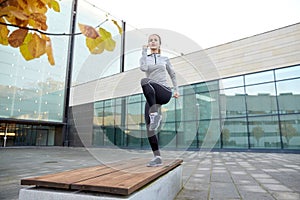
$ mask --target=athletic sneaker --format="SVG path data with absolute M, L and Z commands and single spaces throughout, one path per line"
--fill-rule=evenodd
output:
M 156 112 L 154 113 L 152 113 L 149 115 L 150 119 L 150 124 L 149 129 L 152 130 L 156 130 L 159 126 L 162 119 L 162 116 Z
M 155 167 L 163 165 L 162 164 L 162 160 L 160 156 L 155 156 L 147 165 L 147 167 Z

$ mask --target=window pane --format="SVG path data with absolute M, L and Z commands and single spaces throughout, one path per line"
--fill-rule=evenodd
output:
M 203 93 L 196 94 L 197 104 L 196 110 L 192 111 L 194 112 L 199 111 L 199 118 L 200 120 L 207 119 L 215 119 L 219 118 L 219 94 L 220 93 L 218 91 Z
M 267 72 L 263 72 L 252 74 L 246 75 L 245 78 L 245 83 L 246 85 L 253 84 L 261 83 L 265 82 L 274 81 L 274 78 L 273 71 L 265 71 Z
M 226 148 L 248 148 L 248 136 L 247 127 L 246 118 L 237 118 L 233 119 L 226 119 L 223 126 L 222 133 L 223 147 Z
M 220 148 L 220 121 L 218 120 L 206 120 L 204 121 L 200 121 L 199 124 L 198 138 L 199 144 L 199 148 L 205 149 Z
M 140 147 L 141 145 L 141 131 L 139 130 L 134 130 L 130 129 L 126 134 L 127 134 L 128 142 L 128 146 L 133 147 Z
M 250 140 L 251 147 L 256 148 L 281 148 L 280 138 L 278 122 L 278 116 L 276 115 L 274 116 L 254 117 L 249 118 L 249 122 Z
M 131 125 L 130 129 L 140 129 L 140 128 L 142 121 L 143 116 L 141 112 L 142 111 L 141 102 L 137 102 L 139 103 L 132 103 L 127 105 L 127 120 L 126 118 L 127 124 Z
M 280 69 L 275 70 L 276 80 L 281 80 L 285 79 L 294 78 L 300 77 L 300 66 L 294 66 L 296 67 L 291 67 Z
M 237 88 L 221 90 L 221 96 L 224 107 L 223 109 L 222 107 L 222 111 L 226 111 L 226 117 L 232 117 L 245 116 L 246 114 L 246 109 L 244 88 L 240 87 L 238 88 Z
M 98 107 L 100 108 L 95 108 L 94 111 L 94 122 L 93 120 L 94 125 L 98 126 L 102 126 L 103 125 L 104 115 L 103 111 L 104 111 L 103 107 Z
M 281 124 L 281 129 L 282 137 L 284 148 L 289 149 L 300 149 L 300 115 L 282 115 L 280 116 Z
M 186 122 L 182 122 L 177 130 L 177 135 L 178 147 L 180 148 L 184 148 L 186 149 L 190 147 L 196 147 L 197 145 L 195 139 L 196 141 L 197 127 L 197 122 L 195 121 L 190 121 Z
M 279 96 L 278 94 L 279 109 L 280 113 L 284 113 L 282 114 L 289 113 L 300 113 L 300 79 L 295 79 L 293 80 L 283 81 L 277 82 L 277 89 Z
M 277 110 L 277 106 L 275 92 L 275 85 L 274 83 L 270 83 L 268 84 L 263 84 L 259 85 L 249 86 L 246 87 L 246 91 L 247 95 L 246 98 L 248 113 L 250 116 L 253 115 L 258 115 L 273 114 L 278 112 Z
M 102 146 L 104 143 L 103 138 L 104 140 L 104 134 L 103 129 L 99 126 L 94 126 L 93 133 L 93 145 L 98 146 Z
M 221 87 L 224 88 L 228 88 L 242 86 L 244 85 L 243 76 L 240 76 L 236 77 L 224 79 L 221 80 Z
M 161 147 L 162 148 L 167 148 L 172 147 L 172 148 L 176 147 L 176 138 L 175 123 L 164 123 L 161 129 L 161 130 L 158 134 L 159 140 L 159 144 Z
M 217 90 L 219 89 L 219 85 L 218 81 L 211 81 L 207 82 L 199 83 L 193 85 L 194 87 L 194 89 L 195 93 L 206 92 L 210 91 Z

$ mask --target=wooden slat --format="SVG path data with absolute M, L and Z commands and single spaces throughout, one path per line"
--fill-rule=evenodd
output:
M 136 170 L 129 172 L 120 171 L 112 174 L 108 174 L 91 179 L 75 183 L 71 185 L 72 190 L 73 189 L 86 190 L 91 191 L 102 192 L 123 195 L 128 195 L 139 189 L 162 175 L 170 171 L 178 166 L 182 163 L 182 160 L 164 160 L 164 165 L 159 167 L 155 167 L 149 168 L 144 165 L 138 166 Z
M 90 191 L 109 193 L 121 195 L 128 195 L 139 189 L 157 178 L 173 169 L 182 163 L 182 160 L 164 160 L 164 164 L 159 167 L 146 167 L 147 159 L 142 159 L 139 158 L 135 159 L 125 160 L 98 166 L 84 168 L 73 170 L 42 176 L 31 178 L 26 178 L 21 180 L 21 185 L 34 185 L 43 187 Z
M 67 171 L 48 175 L 41 176 L 30 178 L 21 179 L 21 185 L 34 185 L 44 187 L 51 187 L 56 188 L 69 189 L 71 188 L 71 184 L 77 182 L 82 181 L 107 174 L 117 170 L 124 170 L 129 169 L 136 166 L 135 162 L 136 163 L 142 162 L 146 162 L 146 160 L 138 159 L 134 159 L 130 161 L 132 162 L 120 161 L 103 165 L 84 168 Z

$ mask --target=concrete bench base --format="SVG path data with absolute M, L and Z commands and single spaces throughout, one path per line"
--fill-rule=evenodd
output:
M 57 189 L 42 188 L 38 187 L 28 188 L 21 189 L 19 195 L 19 200 L 54 200 L 52 199 L 59 200 L 115 200 L 119 199 L 126 200 L 156 200 L 161 199 L 166 200 L 170 200 L 174 199 L 183 186 L 182 179 L 182 166 L 180 165 L 166 174 L 162 176 L 153 182 L 147 185 L 139 190 L 128 196 L 113 195 L 101 193 L 93 192 L 87 192 L 67 190 Z

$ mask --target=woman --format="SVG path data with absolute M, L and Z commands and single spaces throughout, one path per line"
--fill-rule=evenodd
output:
M 175 73 L 171 64 L 168 57 L 161 56 L 160 53 L 161 40 L 160 36 L 156 34 L 151 34 L 148 39 L 148 45 L 144 45 L 142 51 L 142 56 L 140 60 L 140 69 L 146 73 L 146 78 L 141 79 L 141 85 L 144 95 L 146 99 L 145 112 L 145 119 L 147 130 L 147 134 L 150 145 L 154 155 L 154 157 L 147 166 L 151 167 L 156 166 L 162 165 L 162 160 L 159 149 L 158 144 L 158 139 L 154 131 L 159 127 L 162 117 L 160 111 L 160 106 L 169 102 L 172 96 L 172 92 L 171 88 L 167 85 L 167 73 L 168 73 L 172 81 L 174 88 L 174 97 L 178 99 L 179 95 Z M 147 50 L 149 46 L 151 54 L 147 56 Z

